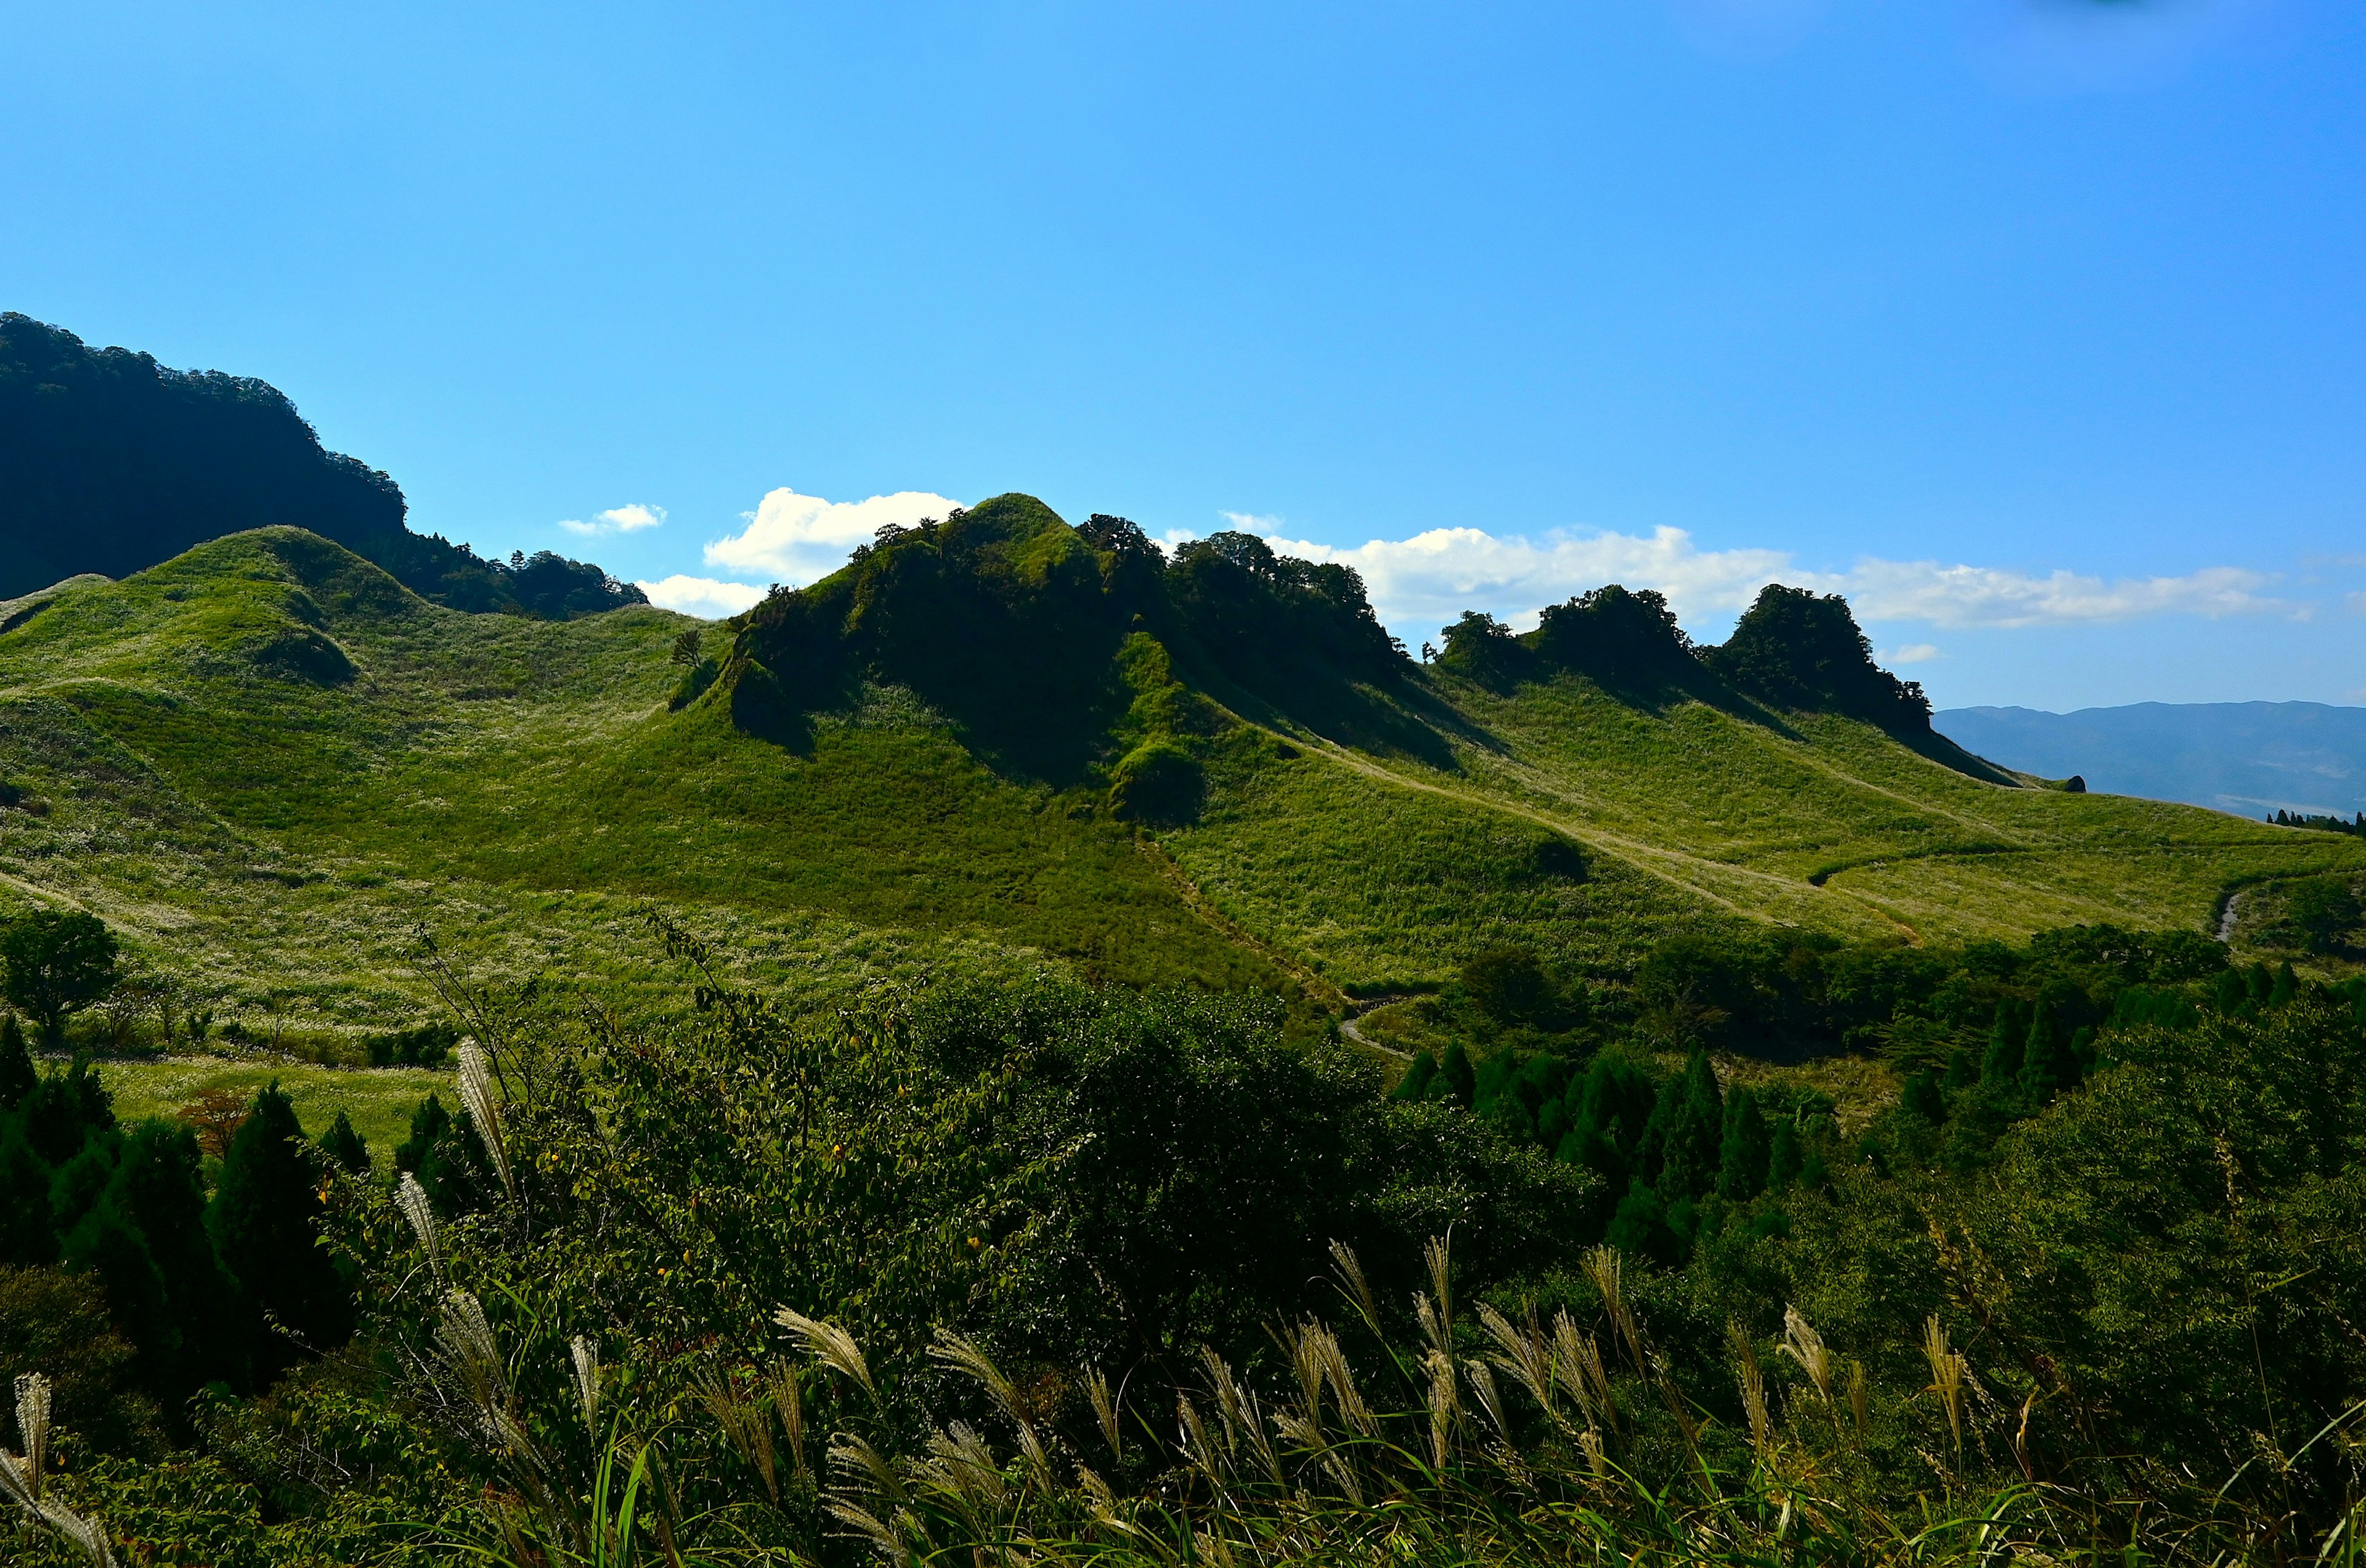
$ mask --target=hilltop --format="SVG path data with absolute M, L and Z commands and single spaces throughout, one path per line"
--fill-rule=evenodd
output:
M 2063 793 L 1986 764 L 1930 732 L 1915 691 L 1833 650 L 1845 607 L 1783 591 L 1722 649 L 1696 652 L 1620 633 L 1649 595 L 1567 605 L 1526 640 L 1465 624 L 1435 664 L 1408 660 L 1374 623 L 1351 572 L 1279 558 L 1247 536 L 1218 536 L 1166 560 L 1120 518 L 1072 527 L 1032 499 L 1012 495 L 864 549 L 841 573 L 715 630 L 645 605 L 557 623 L 435 606 L 355 553 L 309 532 L 277 527 L 218 539 L 121 581 L 73 583 L 0 635 L 0 775 L 21 803 L 0 813 L 5 897 L 91 907 L 152 962 L 213 987 L 265 1028 L 365 1028 L 422 1010 L 429 987 L 411 959 L 423 927 L 496 971 L 603 974 L 620 931 L 654 908 L 674 911 L 794 995 L 930 968 L 1055 966 L 1091 979 L 1279 990 L 1309 1010 L 1442 982 L 1478 952 L 1515 943 L 1568 976 L 1616 983 L 1670 931 L 1791 928 L 1851 941 L 1955 943 L 2082 922 L 2208 929 L 2230 889 L 2366 865 L 2366 844 L 2157 802 Z
M 84 574 L 118 578 L 160 563 L 207 539 L 263 526 L 297 525 L 335 540 L 383 567 L 419 594 L 459 609 L 562 618 L 645 601 L 642 593 L 593 566 L 546 551 L 505 561 L 482 559 L 466 546 L 409 530 L 403 491 L 390 476 L 352 457 L 328 451 L 282 391 L 255 378 L 169 369 L 147 355 L 116 347 L 96 351 L 73 333 L 15 312 L 0 313 L 0 602 Z

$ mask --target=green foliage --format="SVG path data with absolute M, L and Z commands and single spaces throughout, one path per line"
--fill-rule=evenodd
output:
M 1741 618 L 1728 642 L 1703 654 L 1709 665 L 1739 688 L 1784 707 L 1837 712 L 1904 733 L 1927 733 L 1931 708 L 1918 682 L 1901 682 L 1873 663 L 1871 647 L 1842 598 L 1770 583 Z
M 2315 878 L 2293 886 L 2286 900 L 2286 913 L 2307 952 L 2315 954 L 2328 953 L 2341 947 L 2363 917 L 2359 898 L 2348 882 Z
M 14 1110 L 35 1087 L 37 1077 L 22 1026 L 14 1012 L 0 1016 L 0 1113 Z
M 342 1344 L 350 1331 L 350 1289 L 318 1240 L 324 1204 L 317 1185 L 321 1180 L 289 1100 L 274 1084 L 257 1096 L 254 1110 L 231 1143 L 207 1222 L 222 1263 L 236 1281 L 242 1302 L 256 1315 L 244 1349 L 259 1376 L 268 1378 L 305 1355 Z
M 115 937 L 99 917 L 79 910 L 34 909 L 0 924 L 0 994 L 37 1022 L 45 1039 L 60 1039 L 67 1016 L 106 997 L 116 983 L 118 947 Z
M 111 1325 L 107 1298 L 97 1277 L 47 1268 L 0 1266 L 0 1368 L 39 1371 L 50 1379 L 53 1421 L 101 1452 L 152 1453 L 161 1441 L 156 1406 L 140 1389 L 133 1370 L 138 1352 Z M 25 1450 L 25 1435 L 16 1428 L 13 1409 L 0 1408 L 0 1436 L 14 1451 Z
M 366 1143 L 355 1130 L 346 1113 L 340 1110 L 333 1123 L 319 1141 L 322 1151 L 348 1174 L 360 1176 L 368 1174 L 371 1164 Z
M 1654 590 L 1630 591 L 1613 583 L 1544 610 L 1531 644 L 1538 658 L 1547 665 L 1584 675 L 1614 690 L 1648 689 L 1696 678 L 1700 669 L 1690 638 L 1682 630 L 1663 595 Z
M 482 560 L 466 547 L 407 531 L 403 493 L 392 479 L 352 458 L 327 452 L 285 395 L 255 378 L 168 370 L 142 353 L 90 349 L 73 334 L 13 312 L 0 315 L 0 422 L 20 435 L 0 458 L 0 599 L 9 599 L 85 572 L 124 578 L 223 534 L 272 525 L 310 528 L 377 561 L 419 594 L 460 609 L 520 613 L 558 619 L 647 601 L 640 592 L 595 568 L 546 551 L 505 562 Z M 334 645 L 319 641 L 289 647 L 299 661 L 316 660 Z
M 1121 818 L 1172 828 L 1198 818 L 1205 790 L 1204 772 L 1196 756 L 1172 741 L 1152 740 L 1130 751 L 1115 764 L 1110 773 L 1110 800 L 1113 813 Z

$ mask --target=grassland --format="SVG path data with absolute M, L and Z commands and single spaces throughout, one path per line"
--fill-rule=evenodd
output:
M 201 1055 L 105 1063 L 98 1068 L 120 1121 L 133 1122 L 151 1117 L 169 1118 L 207 1090 L 224 1089 L 246 1099 L 273 1082 L 289 1096 L 302 1128 L 316 1136 L 328 1128 L 342 1110 L 365 1141 L 377 1170 L 388 1171 L 392 1149 L 408 1135 L 412 1111 L 431 1093 L 439 1094 L 448 1107 L 456 1103 L 450 1073 L 412 1068 L 334 1068 L 258 1059 Z
M 628 1009 L 661 994 L 645 917 L 661 908 L 736 954 L 748 977 L 818 1006 L 850 984 L 957 968 L 1055 967 L 1115 981 L 1372 993 L 1436 982 L 1481 946 L 1521 941 L 1577 971 L 1616 976 L 1672 925 L 1767 920 L 1906 942 L 2009 938 L 2074 920 L 2203 927 L 2231 891 L 2323 873 L 2366 874 L 2366 843 L 2158 803 L 2024 788 L 1973 777 L 1853 721 L 1681 703 L 1636 706 L 1572 676 L 1498 694 L 1435 671 L 1423 674 L 1442 741 L 1424 753 L 1355 750 L 1283 724 L 1290 744 L 1218 746 L 1200 820 L 1154 835 L 1111 819 L 1095 794 L 1008 779 L 977 760 L 945 722 L 894 691 L 820 719 L 795 751 L 737 732 L 712 704 L 671 711 L 670 647 L 688 620 L 639 607 L 561 625 L 435 608 L 337 547 L 290 529 L 221 539 L 122 583 L 77 582 L 0 637 L 0 775 L 28 792 L 27 809 L 0 810 L 0 900 L 87 906 L 122 929 L 141 961 L 281 1030 L 384 1028 L 431 1009 L 417 957 L 422 931 L 479 972 L 583 978 Z

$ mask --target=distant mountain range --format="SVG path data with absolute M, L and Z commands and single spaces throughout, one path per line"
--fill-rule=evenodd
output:
M 2278 809 L 2347 816 L 2366 808 L 2366 708 L 2299 702 L 2185 705 L 2150 703 L 2057 714 L 2019 707 L 1980 706 L 1936 713 L 1933 727 L 1966 750 L 2011 769 L 2055 778 L 2080 775 L 2090 790 L 2191 803 L 2258 818 Z

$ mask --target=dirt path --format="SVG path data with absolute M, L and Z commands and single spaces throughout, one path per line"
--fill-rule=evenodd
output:
M 2237 916 L 2237 907 L 2244 895 L 2239 891 L 2229 895 L 2222 909 L 2215 938 L 2221 944 L 2230 944 L 2236 927 Z
M 1411 1063 L 1413 1054 L 1376 1040 L 1363 1033 L 1358 1026 L 1359 1020 L 1380 1008 L 1405 998 L 1391 996 L 1358 1004 L 1353 1011 L 1340 1020 L 1338 1027 L 1342 1036 L 1357 1043 L 1402 1062 Z

